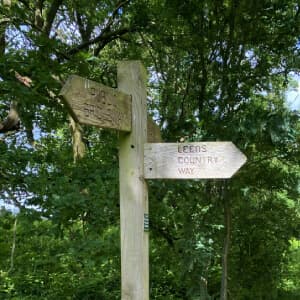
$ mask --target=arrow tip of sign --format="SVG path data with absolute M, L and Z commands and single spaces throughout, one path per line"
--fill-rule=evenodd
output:
M 247 161 L 247 157 L 246 156 L 236 145 L 231 142 L 232 146 L 235 148 L 236 152 L 236 156 L 237 156 L 236 158 L 239 163 L 237 169 L 235 171 L 232 175 L 232 176 L 236 174 Z

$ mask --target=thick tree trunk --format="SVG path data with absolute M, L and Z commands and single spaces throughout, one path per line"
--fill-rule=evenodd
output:
M 223 200 L 224 208 L 224 219 L 225 235 L 223 248 L 222 267 L 221 291 L 220 296 L 220 300 L 227 300 L 228 298 L 228 261 L 230 245 L 231 229 L 231 211 L 230 200 L 225 190 L 226 186 L 225 187 L 223 186 L 222 196 Z

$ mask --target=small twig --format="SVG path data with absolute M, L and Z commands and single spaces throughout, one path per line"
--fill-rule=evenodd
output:
M 14 256 L 16 244 L 16 238 L 17 222 L 17 218 L 16 216 L 13 228 L 13 239 L 12 243 L 11 254 L 10 269 L 8 271 L 9 274 L 13 269 L 14 267 Z
M 9 23 L 11 19 L 7 17 L 0 19 L 0 25 Z

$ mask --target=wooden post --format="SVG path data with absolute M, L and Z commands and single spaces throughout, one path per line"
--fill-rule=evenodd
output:
M 205 142 L 176 144 L 172 143 L 167 144 L 157 143 L 161 141 L 161 136 L 157 126 L 150 118 L 147 125 L 146 84 L 146 72 L 140 61 L 125 61 L 118 64 L 118 91 L 95 82 L 76 76 L 71 76 L 60 93 L 63 97 L 73 117 L 78 121 L 84 124 L 120 130 L 119 160 L 120 196 L 121 250 L 121 300 L 149 300 L 149 242 L 148 229 L 149 225 L 148 210 L 148 191 L 145 179 L 168 178 L 172 179 L 213 178 L 230 178 L 248 159 L 230 142 Z
M 121 234 L 121 300 L 149 300 L 149 239 L 147 230 L 144 230 L 144 221 L 147 226 L 148 214 L 148 196 L 147 185 L 144 179 L 144 144 L 147 138 L 147 118 L 146 95 L 146 71 L 140 62 L 134 61 L 127 61 L 118 63 L 118 90 L 132 96 L 132 131 L 129 133 L 120 133 L 119 158 L 120 169 L 119 173 L 120 179 L 120 212 Z

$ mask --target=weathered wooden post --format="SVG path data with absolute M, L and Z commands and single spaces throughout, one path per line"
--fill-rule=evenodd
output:
M 60 93 L 68 106 L 74 119 L 83 124 L 106 128 L 120 130 L 120 149 L 119 153 L 120 175 L 120 207 L 121 229 L 121 246 L 122 300 L 149 300 L 149 271 L 148 230 L 147 226 L 148 218 L 148 200 L 147 185 L 144 179 L 144 143 L 149 142 L 161 141 L 158 127 L 149 117 L 147 123 L 146 90 L 146 71 L 139 61 L 125 61 L 118 64 L 118 89 L 114 89 L 75 75 L 70 76 Z
M 121 262 L 122 284 L 122 300 L 144 300 L 149 299 L 149 266 L 148 233 L 144 226 L 144 222 L 148 217 L 148 197 L 147 184 L 144 179 L 144 145 L 147 139 L 147 117 L 146 94 L 146 71 L 140 62 L 132 61 L 118 63 L 118 89 L 123 92 L 132 96 L 132 128 L 130 133 L 122 133 L 120 137 L 119 153 L 120 175 L 120 210 L 121 232 Z
M 114 89 L 78 76 L 70 76 L 61 93 L 73 117 L 80 123 L 99 127 L 115 129 L 120 131 L 119 151 L 120 209 L 121 237 L 121 294 L 122 300 L 149 300 L 149 261 L 148 212 L 148 193 L 146 179 L 194 179 L 231 178 L 248 159 L 230 142 L 164 143 L 160 143 L 161 139 L 158 127 L 149 117 L 147 121 L 146 88 L 146 71 L 139 61 L 125 61 L 118 64 L 118 89 Z

